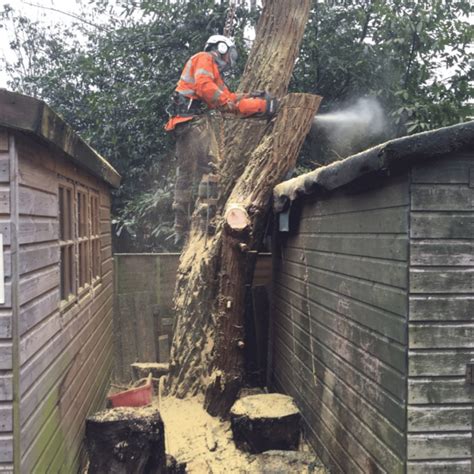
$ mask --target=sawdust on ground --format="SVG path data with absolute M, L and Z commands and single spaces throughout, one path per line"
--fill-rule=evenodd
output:
M 211 416 L 203 409 L 202 402 L 198 398 L 184 399 L 177 399 L 173 397 L 161 398 L 159 410 L 165 425 L 165 434 L 166 452 L 175 457 L 178 462 L 187 462 L 186 472 L 200 474 L 207 473 L 213 474 L 228 473 L 262 473 L 262 455 L 254 455 L 242 452 L 236 448 L 232 439 L 230 423 Z M 323 474 L 327 471 L 322 467 L 315 470 L 293 471 L 291 472 L 311 472 Z M 304 443 L 299 450 L 310 451 L 309 447 Z

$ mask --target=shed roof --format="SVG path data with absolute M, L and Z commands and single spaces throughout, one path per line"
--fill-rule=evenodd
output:
M 465 123 L 391 140 L 364 151 L 279 184 L 274 189 L 274 208 L 276 212 L 281 212 L 286 209 L 290 202 L 303 195 L 313 194 L 333 190 L 371 173 L 384 173 L 388 175 L 395 170 L 410 166 L 419 161 L 438 158 L 452 152 L 474 151 L 474 120 Z
M 110 185 L 117 188 L 120 184 L 121 177 L 117 171 L 99 154 L 94 150 L 56 113 L 43 101 L 24 95 L 0 89 L 0 126 L 30 133 L 52 145 L 62 151 L 77 165 L 84 168 Z

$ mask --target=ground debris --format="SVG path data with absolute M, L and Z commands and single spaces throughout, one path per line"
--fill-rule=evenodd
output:
M 308 473 L 323 474 L 327 473 L 318 459 L 303 442 L 299 452 L 282 452 L 274 451 L 255 455 L 243 452 L 237 449 L 232 438 L 230 423 L 211 416 L 204 410 L 201 400 L 197 398 L 179 399 L 171 397 L 162 398 L 160 413 L 165 425 L 165 434 L 166 452 L 174 457 L 178 463 L 186 463 L 186 472 L 199 474 L 244 473 Z M 274 466 L 274 470 L 268 470 L 269 466 Z

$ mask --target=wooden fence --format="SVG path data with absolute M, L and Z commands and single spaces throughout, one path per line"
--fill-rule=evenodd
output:
M 128 382 L 131 378 L 130 364 L 137 362 L 167 362 L 173 327 L 173 310 L 172 305 L 177 269 L 179 261 L 179 253 L 167 254 L 114 254 L 115 276 L 114 333 L 115 357 L 115 366 L 114 379 L 119 382 Z M 258 259 L 254 277 L 254 286 L 268 286 L 271 279 L 271 254 L 260 254 Z

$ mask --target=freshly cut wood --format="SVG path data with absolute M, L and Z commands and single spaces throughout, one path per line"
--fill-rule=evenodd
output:
M 165 438 L 164 425 L 159 412 L 155 407 L 138 408 L 117 408 L 100 412 L 86 419 L 86 445 L 89 456 L 89 474 L 114 473 L 112 474 L 147 473 L 160 474 L 166 472 Z
M 270 450 L 295 450 L 299 446 L 301 415 L 292 398 L 282 394 L 262 394 L 248 396 L 237 401 L 231 409 L 230 414 L 231 425 L 234 441 L 239 449 L 252 453 L 258 453 Z
M 246 289 L 251 283 L 256 257 L 265 232 L 273 189 L 295 165 L 299 152 L 319 106 L 320 97 L 307 94 L 286 94 L 312 4 L 309 0 L 274 0 L 265 3 L 256 31 L 256 36 L 238 91 L 243 92 L 265 90 L 277 97 L 282 98 L 279 113 L 271 120 L 255 117 L 243 120 L 239 118 L 216 119 L 214 126 L 219 142 L 219 156 L 216 173 L 219 177 L 219 195 L 214 216 L 209 224 L 196 210 L 193 216 L 189 236 L 181 255 L 174 301 L 176 313 L 176 321 L 170 358 L 170 373 L 166 386 L 168 393 L 182 398 L 205 391 L 205 409 L 214 416 L 227 416 L 244 379 L 245 322 L 244 317 Z M 225 219 L 225 213 L 234 204 L 243 210 L 241 217 L 247 214 L 248 223 L 242 230 L 234 230 Z

